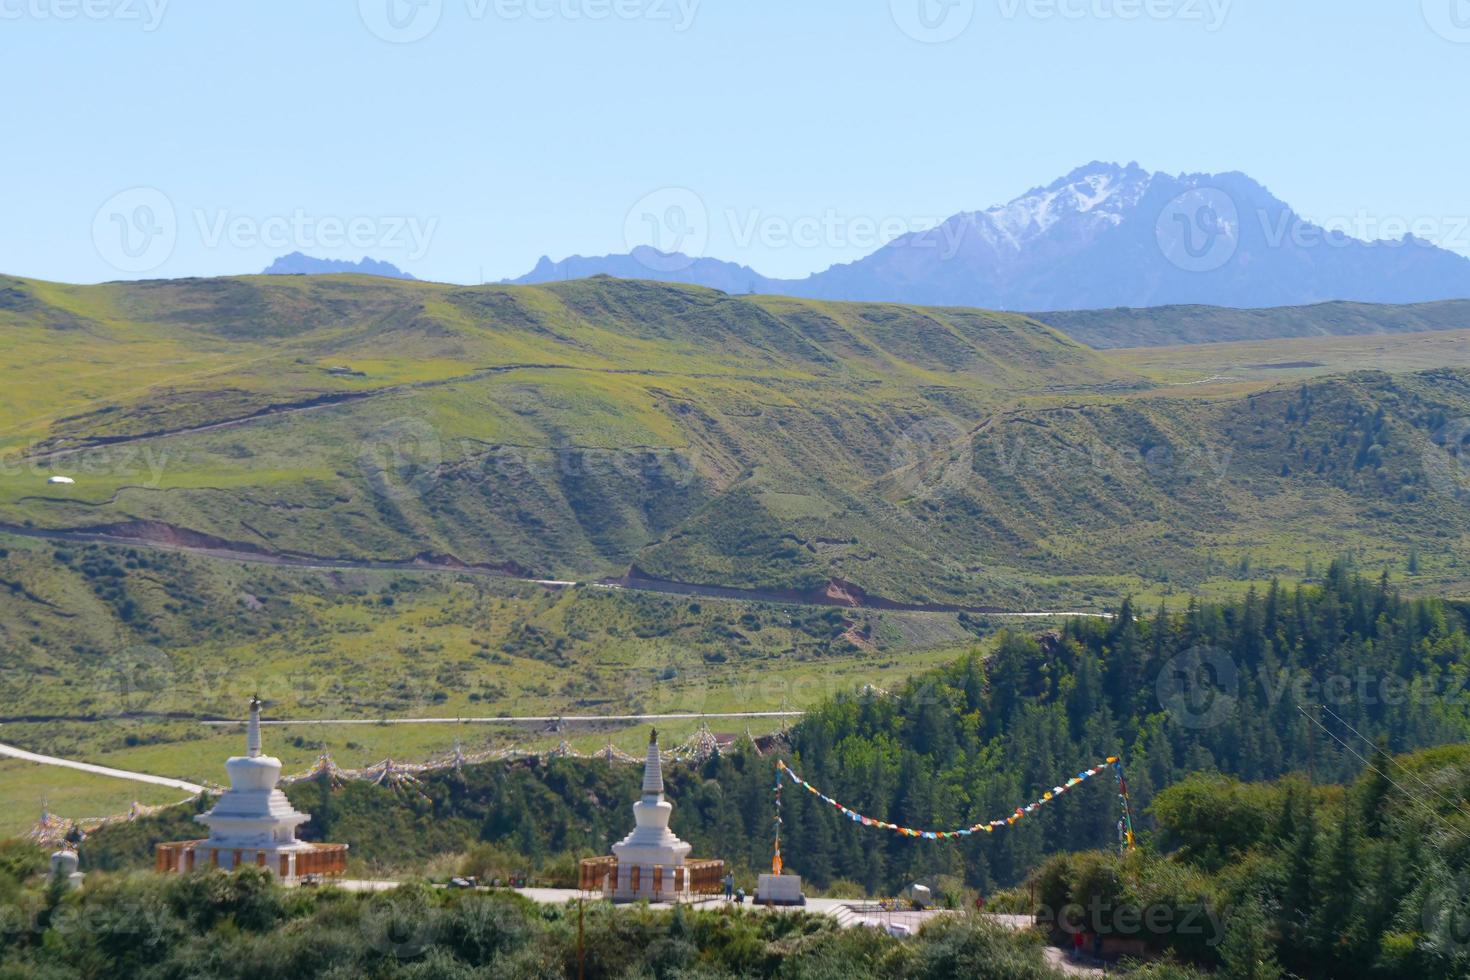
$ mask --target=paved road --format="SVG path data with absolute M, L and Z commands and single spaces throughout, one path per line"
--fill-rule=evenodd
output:
M 634 723 L 712 719 L 764 719 L 799 718 L 805 714 L 801 711 L 768 711 L 764 712 L 639 714 L 619 715 L 575 715 L 405 718 L 302 719 L 298 720 L 282 719 L 260 721 L 263 726 L 359 725 L 365 726 L 430 724 L 435 725 L 529 723 L 542 724 L 565 723 L 601 723 L 605 722 Z M 245 722 L 238 720 L 209 720 L 201 723 L 213 727 L 238 727 Z
M 126 780 L 178 789 L 194 794 L 205 792 L 205 787 L 187 781 L 166 777 L 127 771 L 34 753 L 0 742 L 0 756 L 7 757 L 29 762 L 60 767 Z

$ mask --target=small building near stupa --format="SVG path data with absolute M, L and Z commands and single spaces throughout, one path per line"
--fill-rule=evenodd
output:
M 226 761 L 231 788 L 221 795 L 213 809 L 194 818 L 209 828 L 208 839 L 160 844 L 157 849 L 156 870 L 165 873 L 181 873 L 208 868 L 232 870 L 248 866 L 264 867 L 286 883 L 310 876 L 331 876 L 345 874 L 348 844 L 321 844 L 302 841 L 296 837 L 297 828 L 311 817 L 295 810 L 278 786 L 282 765 L 279 759 L 262 754 L 259 698 L 252 698 L 247 725 L 246 754 Z
M 650 735 L 640 799 L 633 804 L 636 828 L 613 848 L 613 856 L 582 860 L 580 867 L 580 886 L 583 891 L 599 893 L 616 902 L 648 901 L 668 903 L 720 895 L 726 868 L 722 860 L 689 860 L 691 845 L 678 838 L 668 827 L 673 807 L 665 798 L 661 759 L 656 729 Z

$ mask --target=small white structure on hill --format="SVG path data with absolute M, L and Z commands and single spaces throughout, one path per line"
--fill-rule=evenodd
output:
M 156 867 L 159 872 L 184 872 L 210 867 L 230 870 L 252 865 L 263 867 L 287 881 L 310 875 L 333 875 L 345 872 L 347 844 L 313 844 L 296 839 L 297 828 L 311 817 L 295 810 L 278 786 L 282 765 L 279 759 L 262 754 L 259 698 L 251 699 L 245 756 L 231 758 L 225 763 L 231 785 L 209 812 L 194 818 L 210 829 L 209 839 L 159 845 Z
M 68 889 L 75 889 L 81 887 L 85 876 L 79 872 L 79 860 L 77 852 L 70 848 L 65 847 L 53 853 L 50 858 L 50 873 L 48 877 L 48 884 L 59 885 Z
M 74 479 L 66 476 L 55 475 L 49 478 L 46 482 L 50 485 L 72 485 L 75 483 Z
M 678 838 L 668 827 L 673 807 L 664 797 L 664 786 L 657 734 L 655 729 L 650 736 L 640 799 L 633 804 L 635 829 L 612 849 L 613 857 L 584 860 L 581 866 L 582 889 L 601 892 L 617 902 L 644 900 L 652 902 L 671 902 L 719 892 L 724 872 L 724 861 L 688 861 L 691 845 Z
M 667 827 L 674 807 L 665 799 L 660 756 L 655 732 L 649 741 L 641 799 L 633 805 L 636 825 L 633 831 L 611 849 L 618 860 L 618 880 L 614 892 L 614 900 L 631 900 L 644 897 L 657 901 L 673 898 L 675 887 L 673 869 L 681 868 L 693 847 L 679 838 Z M 635 869 L 647 871 L 635 876 Z M 667 869 L 662 877 L 657 872 Z

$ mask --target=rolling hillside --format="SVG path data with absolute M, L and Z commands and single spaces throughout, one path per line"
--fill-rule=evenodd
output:
M 1173 306 L 1037 313 L 1036 317 L 1073 338 L 1098 349 L 1238 342 L 1301 337 L 1377 335 L 1470 329 L 1470 300 L 1450 300 L 1441 302 L 1405 305 L 1331 302 L 1307 306 L 1252 309 L 1200 306 Z
M 1085 602 L 1156 582 L 1193 587 L 1250 558 L 1281 570 L 1360 545 L 1401 558 L 1413 542 L 1452 581 L 1461 575 L 1453 546 L 1466 528 L 1457 420 L 1470 417 L 1470 384 L 1457 372 L 1316 378 L 1293 388 L 1162 386 L 1026 317 L 964 310 L 735 297 L 704 289 L 601 278 L 539 287 L 456 287 L 353 277 L 251 278 L 72 287 L 8 280 L 0 326 L 7 334 L 0 522 L 17 527 L 97 531 L 144 542 L 316 558 L 479 566 L 522 576 L 582 579 L 633 574 L 681 582 L 925 604 L 1025 606 L 1039 602 Z M 72 476 L 75 485 L 48 485 L 51 474 Z
M 1099 609 L 1130 593 L 1142 602 L 1237 593 L 1269 577 L 1310 578 L 1345 552 L 1412 591 L 1464 594 L 1470 587 L 1470 370 L 1335 373 L 1357 360 L 1343 351 L 1285 382 L 1204 377 L 1219 362 L 1185 350 L 1097 352 L 1030 318 L 977 311 L 730 296 L 698 287 L 599 279 L 532 287 L 465 287 L 324 275 L 70 286 L 13 279 L 0 283 L 0 652 L 0 694 L 10 739 L 36 750 L 173 774 L 209 776 L 226 745 L 187 719 L 228 714 L 257 689 L 287 718 L 776 710 L 866 683 L 883 687 L 996 633 L 1000 611 Z M 444 751 L 450 732 L 325 733 L 293 732 L 293 765 L 327 745 L 364 763 L 373 744 L 402 757 Z M 505 577 L 593 581 L 606 578 L 683 594 L 537 586 Z M 1216 346 L 1211 357 L 1272 360 L 1270 345 Z M 1416 334 L 1403 361 L 1420 365 L 1433 355 Z M 15 805 L 27 817 L 40 802 L 24 790 Z M 1293 340 L 1292 363 L 1314 356 Z
M 891 470 L 904 433 L 939 419 L 972 420 L 1016 399 L 1143 389 L 1148 382 L 1030 319 L 982 313 L 728 297 L 708 290 L 603 279 L 536 288 L 428 286 L 373 279 L 312 277 L 170 282 L 78 288 L 12 281 L 6 311 L 6 453 L 13 461 L 0 481 L 0 521 L 56 528 L 107 528 L 277 552 L 357 558 L 448 558 L 528 574 L 573 578 L 623 573 L 646 550 L 719 500 L 752 501 L 748 524 L 754 530 L 847 507 L 844 499 Z M 752 568 L 771 564 L 773 585 L 814 578 L 778 556 L 754 554 Z M 53 472 L 73 475 L 77 484 L 60 490 L 45 481 Z

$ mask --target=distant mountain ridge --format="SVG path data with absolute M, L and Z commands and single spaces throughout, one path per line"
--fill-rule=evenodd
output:
M 266 275 L 315 275 L 353 273 L 373 275 L 404 280 L 415 280 L 414 276 L 401 270 L 391 263 L 375 260 L 366 256 L 357 262 L 312 257 L 296 251 L 278 258 L 262 272 Z
M 1406 305 L 1372 304 L 1335 301 L 1308 306 L 1248 309 L 1193 305 L 1034 313 L 1036 319 L 1095 349 L 1254 341 L 1301 337 L 1423 333 L 1470 329 L 1470 299 Z
M 575 255 L 556 263 L 544 255 L 531 272 L 511 282 L 515 284 L 531 285 L 608 275 L 626 279 L 643 279 L 715 288 L 730 294 L 780 292 L 781 281 L 767 278 L 747 266 L 710 258 L 691 258 L 680 253 L 664 253 L 647 246 L 639 246 L 629 254 L 588 257 Z
M 755 291 L 809 298 L 968 306 L 1005 310 L 1069 310 L 1186 305 L 1256 308 L 1307 305 L 1325 302 L 1418 303 L 1470 297 L 1470 259 L 1408 235 L 1396 241 L 1364 241 L 1312 224 L 1242 172 L 1171 175 L 1096 161 L 1000 206 L 954 215 L 936 228 L 901 236 L 866 257 L 796 280 L 770 279 L 738 264 L 636 248 L 631 254 L 542 262 L 517 284 L 602 274 L 695 284 L 737 292 Z

